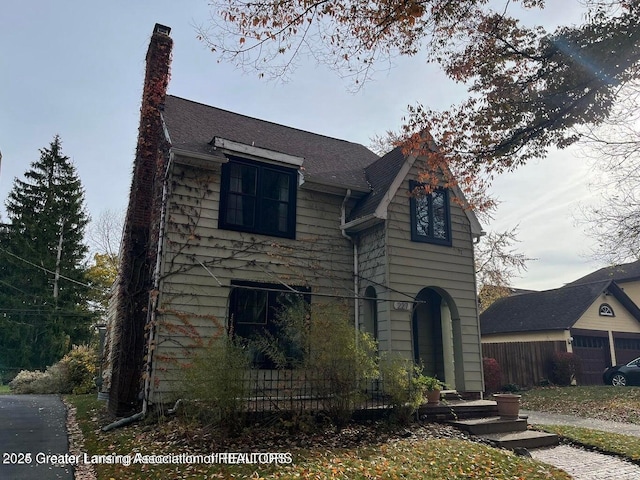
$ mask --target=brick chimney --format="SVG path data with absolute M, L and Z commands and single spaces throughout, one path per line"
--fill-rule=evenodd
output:
M 116 416 L 128 415 L 138 410 L 141 396 L 145 348 L 145 329 L 154 262 L 157 250 L 157 230 L 160 219 L 160 202 L 163 174 L 167 159 L 167 147 L 163 132 L 161 116 L 167 90 L 173 42 L 169 35 L 171 28 L 156 23 L 150 42 L 146 58 L 146 67 L 141 106 L 139 132 L 131 187 L 120 256 L 120 278 L 118 288 L 114 343 L 111 359 L 112 377 L 109 398 L 109 411 Z

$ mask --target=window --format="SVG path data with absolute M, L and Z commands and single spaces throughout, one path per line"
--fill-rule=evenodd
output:
M 284 289 L 283 285 L 240 281 L 235 281 L 230 295 L 229 326 L 229 334 L 246 347 L 250 353 L 252 363 L 254 367 L 265 369 L 272 369 L 276 367 L 274 361 L 266 355 L 257 347 L 256 343 L 261 337 L 270 336 L 278 339 L 279 346 L 288 358 L 301 359 L 303 353 L 300 347 L 282 333 L 284 326 L 279 324 L 277 320 L 280 312 L 292 305 L 300 299 L 300 295 Z M 309 288 L 304 287 L 296 287 L 296 291 L 305 292 L 301 299 L 310 304 Z
M 361 326 L 361 330 L 371 335 L 374 340 L 378 341 L 378 319 L 377 296 L 375 288 L 371 286 L 368 286 L 365 291 L 363 324 Z
M 613 317 L 615 316 L 614 312 L 612 308 L 609 304 L 604 303 L 600 305 L 599 310 L 599 315 L 602 316 L 606 316 Z
M 411 194 L 410 204 L 411 212 L 411 237 L 412 241 L 431 243 L 446 245 L 451 245 L 451 231 L 449 205 L 448 190 L 439 188 L 428 194 L 421 193 L 419 192 L 421 184 L 414 182 L 410 182 Z
M 242 231 L 295 239 L 297 170 L 269 164 L 265 164 L 235 157 L 229 157 L 229 162 L 223 165 L 222 170 L 219 228 L 230 230 Z

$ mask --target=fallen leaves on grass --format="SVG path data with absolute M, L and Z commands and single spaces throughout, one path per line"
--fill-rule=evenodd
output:
M 481 444 L 456 439 L 434 439 L 429 441 L 422 440 L 417 442 L 404 440 L 391 444 L 381 446 L 372 453 L 363 455 L 362 452 L 349 450 L 343 453 L 325 452 L 312 459 L 293 465 L 285 466 L 271 477 L 287 479 L 297 478 L 322 480 L 365 479 L 441 479 L 455 480 L 460 479 L 557 479 L 568 480 L 570 476 L 559 470 L 532 460 L 519 457 L 508 451 L 495 449 Z
M 69 453 L 73 455 L 82 455 L 85 451 L 84 438 L 76 417 L 77 409 L 73 404 L 63 399 L 64 402 L 67 409 L 67 416 L 66 425 L 68 437 Z M 96 480 L 96 473 L 93 465 L 80 462 L 79 464 L 74 466 L 74 480 Z
M 79 411 L 78 418 L 84 433 L 89 437 L 84 448 L 91 448 L 90 454 L 111 452 L 124 455 L 138 452 L 145 455 L 190 454 L 225 452 L 291 452 L 292 464 L 244 464 L 238 465 L 195 463 L 189 464 L 160 464 L 96 465 L 98 478 L 123 480 L 188 479 L 282 479 L 345 480 L 440 479 L 455 480 L 459 479 L 566 480 L 570 478 L 567 474 L 550 466 L 472 441 L 463 433 L 451 427 L 432 423 L 414 424 L 396 430 L 383 423 L 352 424 L 338 433 L 330 427 L 307 433 L 292 433 L 275 421 L 266 428 L 254 428 L 237 437 L 223 436 L 213 428 L 201 428 L 177 418 L 166 419 L 154 424 L 138 423 L 105 433 L 99 430 L 101 416 L 97 413 L 102 406 L 87 400 L 77 400 L 85 403 Z M 77 402 L 72 396 L 69 401 Z
M 640 388 L 634 387 L 616 387 L 604 386 L 590 386 L 552 387 L 536 388 L 522 393 L 521 405 L 523 409 L 565 414 L 588 418 L 592 418 L 629 423 L 640 424 Z

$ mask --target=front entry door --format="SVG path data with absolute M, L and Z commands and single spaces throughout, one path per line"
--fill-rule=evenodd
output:
M 441 303 L 442 299 L 438 293 L 431 289 L 427 289 L 418 296 L 419 301 L 414 309 L 412 321 L 413 327 L 413 339 L 414 359 L 416 363 L 424 367 L 423 374 L 431 376 L 436 376 L 441 379 L 445 379 L 444 356 L 443 349 L 442 336 Z

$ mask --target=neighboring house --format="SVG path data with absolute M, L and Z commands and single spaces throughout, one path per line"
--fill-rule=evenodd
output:
M 568 284 L 568 286 L 605 280 L 614 280 L 637 305 L 640 305 L 640 261 L 628 263 L 602 268 Z
M 514 295 L 498 300 L 480 315 L 484 356 L 496 358 L 502 366 L 504 383 L 531 385 L 551 378 L 551 357 L 555 351 L 576 353 L 582 360 L 582 374 L 577 381 L 582 384 L 602 384 L 602 371 L 608 366 L 618 363 L 625 363 L 640 355 L 640 310 L 628 292 L 635 291 L 637 280 L 625 282 L 607 274 L 612 269 L 603 269 L 558 289 Z
M 181 364 L 188 360 L 193 346 L 207 343 L 212 338 L 230 334 L 245 336 L 266 331 L 277 335 L 279 326 L 273 322 L 276 307 L 287 304 L 291 295 L 301 295 L 312 304 L 336 300 L 347 302 L 354 325 L 377 338 L 380 351 L 395 351 L 424 365 L 426 373 L 438 376 L 459 391 L 479 395 L 483 390 L 481 351 L 474 273 L 473 243 L 484 233 L 458 189 L 437 189 L 429 195 L 412 195 L 424 165 L 423 159 L 404 155 L 398 147 L 381 158 L 361 145 L 260 120 L 166 94 L 171 43 L 168 28 L 156 25 L 149 48 L 138 145 L 123 244 L 121 277 L 116 318 L 112 324 L 110 410 L 119 416 L 149 403 L 170 401 L 178 394 Z M 254 368 L 269 370 L 274 366 L 257 352 L 253 358 Z

